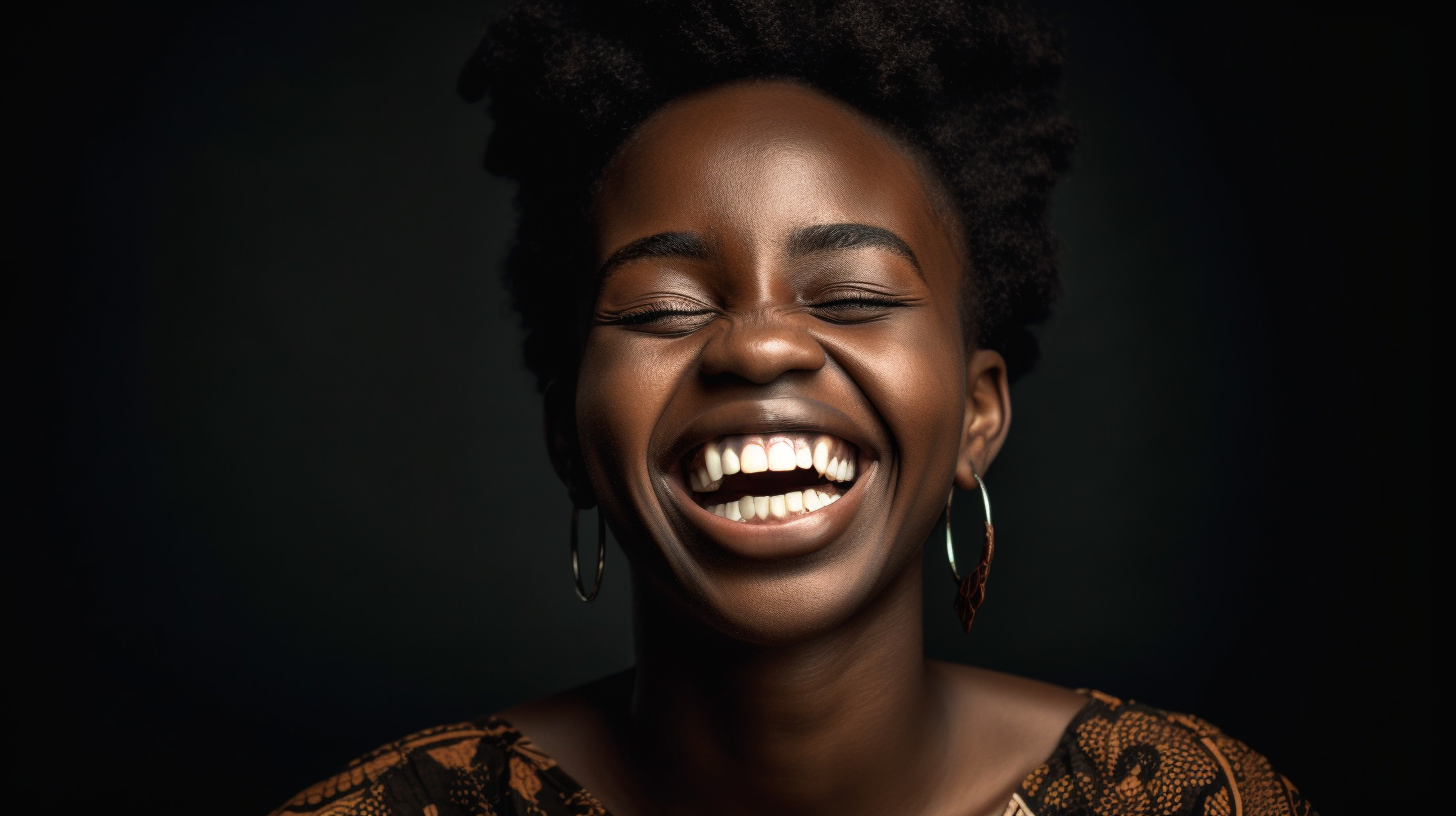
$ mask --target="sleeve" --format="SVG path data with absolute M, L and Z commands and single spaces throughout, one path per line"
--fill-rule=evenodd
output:
M 527 814 L 531 816 L 610 816 L 600 802 L 506 721 L 493 717 L 481 722 L 460 724 L 425 730 L 384 746 L 352 762 L 344 771 L 299 793 L 270 816 L 495 816 L 499 814 Z
M 1318 816 L 1290 780 L 1275 771 L 1263 756 L 1203 720 L 1092 692 L 1093 703 L 1074 719 L 1051 758 L 1026 778 L 1021 792 L 1029 811 L 1039 816 Z
M 489 804 L 493 787 L 488 781 L 498 778 L 503 759 L 488 730 L 470 722 L 424 730 L 385 745 L 349 763 L 343 771 L 304 790 L 272 812 L 269 816 L 390 816 L 403 813 L 447 816 L 455 811 L 450 802 L 464 781 L 487 814 L 496 812 Z

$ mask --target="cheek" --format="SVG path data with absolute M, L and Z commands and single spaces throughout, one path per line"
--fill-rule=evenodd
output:
M 951 480 L 959 447 L 965 408 L 965 354 L 957 322 L 936 313 L 934 320 L 906 321 L 869 344 L 870 354 L 861 360 L 856 376 L 892 436 L 897 459 L 896 476 L 904 490 L 930 490 Z
M 658 425 L 679 382 L 684 365 L 660 339 L 595 327 L 588 337 L 578 378 L 576 417 L 582 453 L 598 497 L 610 503 L 629 497 L 622 492 L 635 493 L 650 489 L 647 464 L 653 431 Z
M 886 407 L 893 415 L 892 421 L 906 438 L 904 442 L 939 443 L 947 428 L 958 428 L 963 412 L 963 382 L 959 374 L 964 365 L 956 344 L 920 342 L 914 345 L 896 346 L 888 352 L 881 383 L 884 398 L 893 408 Z
M 886 412 L 894 412 L 890 428 L 897 445 L 897 463 L 894 471 L 898 537 L 903 547 L 912 547 L 917 551 L 941 516 L 954 480 L 964 420 L 964 353 L 956 331 L 952 341 L 920 346 L 924 353 L 902 355 L 899 372 L 887 394 Z

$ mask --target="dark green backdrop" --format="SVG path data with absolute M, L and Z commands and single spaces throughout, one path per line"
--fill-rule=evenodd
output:
M 72 802 L 116 795 L 164 811 L 260 814 L 355 755 L 415 728 L 491 711 L 629 665 L 627 579 L 616 549 L 595 605 L 575 600 L 566 556 L 569 503 L 545 460 L 537 406 L 495 274 L 513 227 L 509 188 L 479 170 L 488 119 L 453 96 L 454 75 L 496 4 L 437 1 L 390 5 L 306 0 L 169 9 L 153 4 L 59 11 L 15 30 L 11 127 L 23 140 L 10 156 L 20 196 L 9 326 L 7 599 L 16 710 L 11 742 L 30 756 L 20 782 Z M 1069 100 L 1084 135 L 1075 172 L 1058 197 L 1055 220 L 1065 244 L 1065 305 L 1044 331 L 1045 364 L 1014 389 L 1015 423 L 1007 449 L 989 474 L 1000 545 L 986 605 L 971 637 L 958 635 L 940 549 L 926 554 L 930 652 L 1194 712 L 1264 752 L 1329 814 L 1347 812 L 1430 768 L 1404 747 L 1425 723 L 1433 640 L 1424 511 L 1435 496 L 1420 467 L 1434 440 L 1429 385 L 1447 368 L 1426 351 L 1432 299 L 1429 142 L 1422 108 L 1434 90 L 1416 27 L 1343 12 L 1305 20 L 1290 10 L 1249 3 L 1172 10 L 1154 2 L 1049 5 L 1069 30 Z M 957 517 L 970 530 L 976 503 L 962 500 Z

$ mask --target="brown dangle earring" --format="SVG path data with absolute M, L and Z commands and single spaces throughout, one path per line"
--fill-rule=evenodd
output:
M 975 569 L 962 577 L 957 569 L 951 531 L 951 501 L 954 495 L 954 486 L 947 501 L 944 513 L 947 552 L 952 576 L 957 581 L 957 590 L 954 605 L 966 633 L 970 631 L 975 615 L 985 599 L 985 587 L 994 552 L 994 531 L 991 521 L 991 510 L 988 493 L 981 477 L 973 472 L 982 497 L 985 517 L 985 526 L 983 544 L 979 561 Z

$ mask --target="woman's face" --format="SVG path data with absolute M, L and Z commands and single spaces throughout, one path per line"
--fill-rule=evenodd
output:
M 632 564 L 637 592 L 656 593 L 734 637 L 761 643 L 786 642 L 834 627 L 865 606 L 914 564 L 956 477 L 968 488 L 970 467 L 985 470 L 1010 420 L 1003 364 L 994 352 L 967 353 L 957 312 L 963 259 L 914 161 L 876 128 L 838 101 L 792 83 L 766 82 L 723 86 L 674 102 L 643 124 L 610 166 L 594 209 L 600 284 L 578 378 L 573 415 L 551 419 L 558 467 L 584 474 Z

